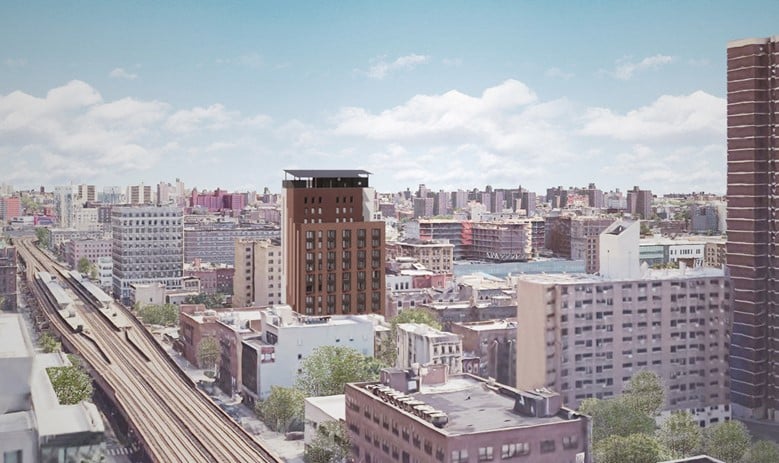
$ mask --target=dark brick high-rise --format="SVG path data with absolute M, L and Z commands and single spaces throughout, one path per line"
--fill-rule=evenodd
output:
M 728 220 L 727 262 L 733 287 L 733 322 L 730 355 L 731 398 L 734 405 L 734 414 L 743 414 L 757 418 L 779 419 L 779 376 L 779 262 L 777 243 L 777 214 L 779 210 L 779 173 L 776 163 L 778 145 L 776 141 L 778 85 L 776 79 L 778 36 L 766 39 L 747 39 L 729 42 L 727 52 L 727 75 L 728 167 L 727 182 Z
M 310 315 L 385 313 L 385 223 L 374 219 L 373 191 L 369 186 L 368 172 L 361 170 L 286 170 L 286 175 L 293 177 L 283 182 L 284 192 L 282 210 L 282 246 L 285 266 L 286 302 L 298 313 Z

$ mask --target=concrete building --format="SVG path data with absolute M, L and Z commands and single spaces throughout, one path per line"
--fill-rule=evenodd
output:
M 129 302 L 130 285 L 139 284 L 162 283 L 169 289 L 180 288 L 183 274 L 183 250 L 182 209 L 169 206 L 162 207 L 147 206 L 125 206 L 112 208 L 113 252 L 113 296 Z
M 64 243 L 64 256 L 66 261 L 73 269 L 77 268 L 79 260 L 83 258 L 88 259 L 91 264 L 96 265 L 100 258 L 112 256 L 112 248 L 113 244 L 112 240 L 105 239 L 93 240 L 88 239 L 86 240 L 69 240 Z
M 451 219 L 422 219 L 406 222 L 404 230 L 405 234 L 405 238 L 423 241 L 447 241 L 453 245 L 453 256 L 454 260 L 459 260 L 465 258 L 466 246 L 470 246 L 472 238 L 470 223 Z
M 719 214 L 719 207 L 715 204 L 694 204 L 690 206 L 690 216 L 691 220 L 690 227 L 692 233 L 709 234 L 718 234 L 723 231 L 719 228 L 721 220 Z
M 346 421 L 355 461 L 375 463 L 404 462 L 430 462 L 463 463 L 477 461 L 531 461 L 535 463 L 592 462 L 590 419 L 562 406 L 560 395 L 544 391 L 521 391 L 499 383 L 491 382 L 466 374 L 449 377 L 434 383 L 426 378 L 420 379 L 403 370 L 384 370 L 381 375 L 381 382 L 347 384 L 345 389 Z
M 622 393 L 625 384 L 634 373 L 646 369 L 656 372 L 663 380 L 667 390 L 665 410 L 688 410 L 703 424 L 730 418 L 729 379 L 727 372 L 728 345 L 731 314 L 731 296 L 729 282 L 722 270 L 701 268 L 694 270 L 664 270 L 648 271 L 639 278 L 619 277 L 609 278 L 590 275 L 525 275 L 518 277 L 517 385 L 521 388 L 549 387 L 561 393 L 566 403 L 576 406 L 587 397 L 608 398 Z
M 142 183 L 139 185 L 128 186 L 126 197 L 129 203 L 133 205 L 150 205 L 155 204 L 155 201 L 152 192 L 151 186 L 147 186 Z
M 183 269 L 184 277 L 192 277 L 197 278 L 200 282 L 200 289 L 203 294 L 213 295 L 218 293 L 224 295 L 233 295 L 233 289 L 235 269 L 231 266 L 224 264 L 216 264 L 200 262 L 196 260 L 194 263 L 185 263 Z
M 730 354 L 731 396 L 737 414 L 758 418 L 779 419 L 779 363 L 778 359 L 779 307 L 779 265 L 775 255 L 778 198 L 776 187 L 777 170 L 774 159 L 777 142 L 775 137 L 776 123 L 773 116 L 777 86 L 775 70 L 779 37 L 733 40 L 727 48 L 728 130 L 727 216 L 727 262 L 733 285 L 734 303 L 733 329 Z
M 471 225 L 472 236 L 470 245 L 466 252 L 469 259 L 483 261 L 503 262 L 528 260 L 532 255 L 532 229 L 529 221 L 505 221 L 503 222 L 476 222 Z
M 304 435 L 304 443 L 307 448 L 313 442 L 317 435 L 317 430 L 323 423 L 332 422 L 345 423 L 345 394 L 338 395 L 305 398 L 304 413 L 305 420 Z
M 411 257 L 427 269 L 436 273 L 451 274 L 453 270 L 453 265 L 454 245 L 448 242 L 440 240 L 421 241 L 415 240 L 406 240 L 401 242 L 390 243 L 386 246 L 396 248 L 396 253 L 391 257 Z
M 283 264 L 282 249 L 280 245 L 269 240 L 240 238 L 235 243 L 235 271 L 233 277 L 233 307 L 264 306 L 283 304 L 286 291 L 282 284 Z
M 517 326 L 516 319 L 502 319 L 477 322 L 455 323 L 451 325 L 451 331 L 462 338 L 463 358 L 477 358 L 479 367 L 476 371 L 468 371 L 466 367 L 464 371 L 484 378 L 492 378 L 503 384 L 516 384 L 516 344 Z
M 101 288 L 111 288 L 113 280 L 113 259 L 111 255 L 107 257 L 102 257 L 98 258 L 97 263 L 97 267 L 99 283 Z
M 653 196 L 651 190 L 641 190 L 638 186 L 634 186 L 632 190 L 628 190 L 627 195 L 627 206 L 628 212 L 637 218 L 645 220 L 651 219 L 653 214 L 652 207 Z
M 374 191 L 369 186 L 368 172 L 363 170 L 287 170 L 285 175 L 293 177 L 284 181 L 282 232 L 283 261 L 287 267 L 285 271 L 286 302 L 299 312 L 307 315 L 385 313 L 385 276 L 384 263 L 386 259 L 384 222 L 374 220 Z
M 17 196 L 9 196 L 7 197 L 0 197 L 0 223 L 4 225 L 10 223 L 15 218 L 22 216 L 21 198 Z
M 5 311 L 16 311 L 17 307 L 17 288 L 16 281 L 17 263 L 16 250 L 14 247 L 6 245 L 5 241 L 0 238 L 0 310 Z
M 614 222 L 614 218 L 606 217 L 582 216 L 575 216 L 570 218 L 570 258 L 574 260 L 585 260 L 585 271 L 588 273 L 597 273 L 600 266 L 599 238 L 601 233 Z
M 46 369 L 71 365 L 65 353 L 36 354 L 21 315 L 4 313 L 0 317 L 0 369 L 3 373 L 3 379 L 0 383 L 0 450 L 4 462 L 24 462 L 41 463 L 65 461 L 62 456 L 67 455 L 69 461 L 91 461 L 102 453 L 105 430 L 101 416 L 94 404 L 85 401 L 75 405 L 60 405 Z
M 277 306 L 261 311 L 261 335 L 255 338 L 242 340 L 241 373 L 241 386 L 244 398 L 250 402 L 266 398 L 272 386 L 293 387 L 301 362 L 317 348 L 323 346 L 341 346 L 353 348 L 364 355 L 373 356 L 374 350 L 374 325 L 372 320 L 365 316 L 353 315 L 319 316 L 306 316 L 297 314 L 288 306 Z
M 187 223 L 184 227 L 184 258 L 186 262 L 193 262 L 197 260 L 218 264 L 234 265 L 236 244 L 237 239 L 263 239 L 278 240 L 280 236 L 280 229 L 277 225 L 265 224 L 242 224 L 232 221 L 221 221 L 217 222 L 203 221 L 195 223 Z
M 700 240 L 692 236 L 688 238 L 676 238 L 660 237 L 644 238 L 640 240 L 639 250 L 641 262 L 651 266 L 666 266 L 670 264 L 677 266 L 682 263 L 689 267 L 696 267 L 703 266 L 707 263 L 706 250 L 707 243 L 725 243 L 720 237 L 706 237 Z M 709 258 L 710 267 L 721 267 L 723 262 L 719 265 L 713 264 L 717 256 L 712 254 Z
M 398 351 L 395 366 L 404 369 L 411 368 L 414 364 L 423 366 L 440 364 L 447 366 L 449 374 L 462 373 L 462 339 L 457 335 L 437 330 L 427 325 L 415 323 L 402 323 L 397 325 L 397 345 Z
M 418 198 L 413 198 L 413 218 L 429 218 L 434 216 L 435 201 L 434 197 L 422 197 Z

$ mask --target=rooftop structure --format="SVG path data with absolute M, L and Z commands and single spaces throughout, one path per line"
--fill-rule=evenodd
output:
M 382 461 L 389 456 L 400 461 L 430 461 L 457 462 L 503 460 L 523 456 L 534 462 L 547 463 L 566 461 L 591 462 L 589 418 L 561 406 L 560 396 L 546 391 L 524 391 L 464 374 L 451 377 L 444 383 L 419 386 L 412 381 L 395 382 L 391 376 L 406 376 L 402 370 L 396 373 L 382 372 L 382 383 L 353 383 L 346 386 L 346 421 L 353 446 L 353 457 L 360 461 Z M 395 389 L 389 385 L 405 384 L 409 386 Z

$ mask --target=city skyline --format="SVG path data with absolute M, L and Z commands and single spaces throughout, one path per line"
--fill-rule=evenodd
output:
M 613 1 L 591 5 L 493 3 L 489 4 L 399 3 L 366 7 L 357 3 L 268 6 L 248 4 L 168 4 L 151 8 L 140 5 L 60 5 L 52 1 L 0 6 L 0 158 L 5 162 L 0 180 L 23 189 L 74 182 L 107 185 L 153 184 L 182 177 L 189 188 L 279 189 L 284 168 L 361 168 L 372 172 L 376 191 L 398 191 L 424 182 L 434 189 L 523 186 L 539 192 L 552 185 L 581 186 L 592 181 L 605 190 L 639 185 L 658 193 L 690 191 L 725 192 L 725 46 L 728 40 L 773 35 L 777 17 L 769 2 L 734 5 L 723 2 L 689 2 L 669 10 L 654 4 L 627 6 Z

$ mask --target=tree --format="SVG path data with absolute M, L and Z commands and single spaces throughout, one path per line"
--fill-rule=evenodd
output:
M 91 380 L 88 374 L 78 366 L 49 367 L 46 370 L 58 399 L 59 403 L 63 405 L 72 405 L 91 398 L 93 392 L 93 388 Z
M 138 314 L 142 319 L 145 324 L 152 324 L 157 325 L 172 326 L 177 324 L 179 312 L 178 307 L 172 304 L 165 304 L 161 305 L 152 304 L 142 306 L 136 309 Z
M 750 434 L 743 423 L 736 421 L 730 420 L 724 422 L 718 423 L 708 428 L 706 434 L 707 439 L 706 448 L 706 453 L 711 456 L 727 463 L 738 463 L 748 450 L 750 445 Z
M 42 248 L 48 248 L 50 243 L 50 234 L 48 229 L 44 227 L 39 227 L 35 229 L 36 237 L 38 242 L 38 246 Z
M 86 257 L 82 257 L 78 260 L 77 265 L 77 270 L 79 273 L 86 274 L 90 273 L 91 267 L 92 269 L 92 264 L 88 258 Z
M 769 441 L 762 440 L 753 444 L 742 461 L 745 463 L 774 463 L 779 462 L 779 447 L 776 443 Z
M 298 428 L 302 425 L 304 417 L 304 406 L 305 396 L 302 391 L 294 388 L 286 388 L 272 385 L 270 394 L 265 400 L 258 402 L 255 408 L 256 412 L 269 428 L 277 432 L 286 432 L 292 429 Z
M 33 214 L 38 211 L 39 207 L 37 203 L 32 197 L 28 195 L 24 195 L 21 199 L 21 204 L 24 210 L 27 215 Z
M 203 304 L 209 309 L 220 308 L 224 307 L 224 296 L 218 293 L 216 294 L 211 294 L 199 293 L 201 294 L 186 297 L 183 303 L 190 304 Z
M 579 407 L 579 411 L 592 417 L 593 429 L 592 434 L 593 442 L 598 442 L 611 436 L 619 436 L 626 437 L 633 434 L 653 434 L 655 427 L 654 418 L 647 415 L 638 410 L 629 402 L 624 400 L 624 396 L 605 400 L 591 399 L 584 400 Z
M 660 447 L 656 440 L 651 435 L 639 433 L 626 436 L 615 435 L 608 437 L 595 445 L 594 451 L 597 463 L 655 463 L 661 460 Z
M 220 347 L 218 341 L 213 337 L 207 337 L 202 339 L 198 346 L 197 357 L 199 366 L 204 369 L 209 370 L 213 370 L 215 367 L 220 356 Z
M 305 450 L 304 459 L 305 463 L 342 463 L 350 456 L 351 452 L 350 443 L 347 432 L 343 423 L 338 421 L 328 421 L 320 424 L 317 428 L 315 437 Z
M 677 412 L 672 414 L 663 424 L 658 432 L 658 437 L 660 442 L 668 452 L 668 456 L 674 459 L 680 459 L 689 457 L 698 454 L 702 447 L 703 439 L 703 433 L 700 427 L 690 413 L 686 412 Z
M 656 416 L 662 408 L 665 400 L 665 391 L 660 377 L 654 372 L 647 370 L 642 370 L 632 376 L 625 386 L 623 398 L 640 412 L 652 417 Z
M 38 342 L 39 346 L 41 347 L 44 353 L 61 352 L 61 344 L 58 339 L 49 333 L 45 332 L 39 337 Z
M 364 356 L 353 348 L 338 346 L 322 346 L 315 349 L 312 354 L 302 361 L 296 383 L 296 387 L 300 389 L 307 397 L 311 397 L 343 394 L 345 383 L 374 380 L 379 377 L 371 371 L 371 363 L 368 357 Z

